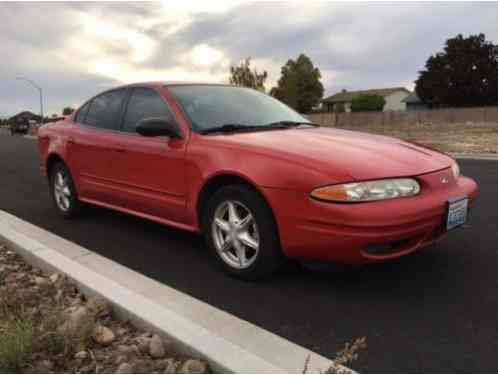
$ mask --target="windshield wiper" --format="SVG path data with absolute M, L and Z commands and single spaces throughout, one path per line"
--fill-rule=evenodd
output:
M 305 122 L 287 121 L 278 121 L 263 125 L 247 125 L 236 123 L 229 123 L 202 130 L 201 129 L 200 134 L 221 133 L 228 133 L 238 131 L 266 130 L 279 129 L 285 129 L 301 125 L 320 126 L 312 123 Z
M 229 124 L 224 124 L 220 126 L 216 126 L 211 128 L 205 129 L 200 131 L 201 134 L 205 134 L 221 132 L 232 132 L 240 130 L 249 130 L 258 129 L 262 127 L 260 126 L 248 125 L 233 123 L 227 123 Z
M 319 125 L 314 123 L 301 121 L 276 121 L 278 122 L 273 122 L 266 125 L 264 126 L 273 127 L 294 127 L 302 125 L 308 125 L 314 127 L 318 127 Z

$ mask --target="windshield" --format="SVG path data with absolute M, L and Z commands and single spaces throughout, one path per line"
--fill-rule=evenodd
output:
M 284 104 L 270 96 L 256 90 L 242 87 L 207 85 L 179 85 L 167 87 L 177 99 L 191 122 L 194 131 L 201 132 L 228 124 L 236 124 L 251 127 L 267 127 L 273 123 L 285 121 L 300 123 L 310 123 L 307 119 Z

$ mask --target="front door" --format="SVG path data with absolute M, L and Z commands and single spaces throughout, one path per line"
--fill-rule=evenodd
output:
M 185 199 L 186 195 L 185 168 L 185 153 L 186 143 L 185 139 L 174 139 L 167 137 L 145 137 L 135 133 L 135 127 L 140 120 L 152 117 L 160 117 L 175 121 L 173 116 L 164 100 L 154 89 L 135 87 L 131 92 L 129 100 L 124 113 L 121 131 L 118 137 L 119 148 L 114 157 L 111 176 L 114 188 L 114 199 L 119 206 L 144 214 L 149 215 L 182 224 L 185 220 Z

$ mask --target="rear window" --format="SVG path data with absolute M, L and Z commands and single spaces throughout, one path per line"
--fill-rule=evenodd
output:
M 126 94 L 126 90 L 122 89 L 105 93 L 93 99 L 91 103 L 84 122 L 85 124 L 100 128 L 118 130 L 119 128 L 120 117 L 123 104 Z

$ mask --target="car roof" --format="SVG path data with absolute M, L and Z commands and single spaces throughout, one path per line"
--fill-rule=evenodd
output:
M 223 86 L 234 86 L 226 83 L 220 83 L 204 81 L 146 81 L 144 82 L 136 82 L 123 85 L 116 87 L 111 88 L 111 90 L 114 89 L 129 87 L 140 86 L 156 87 L 161 86 L 170 86 L 193 85 L 200 85 Z

